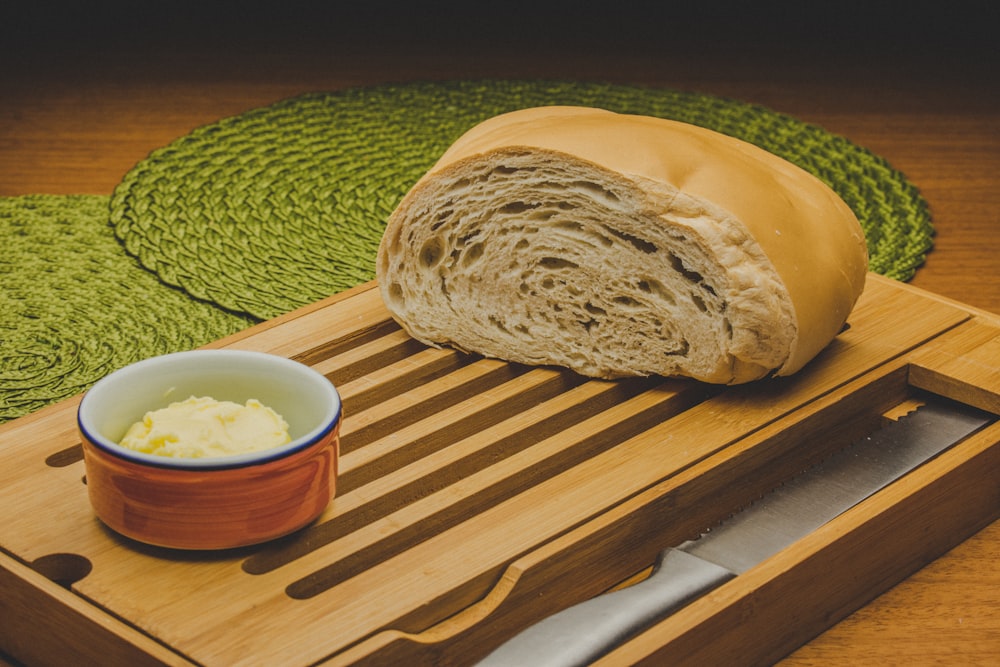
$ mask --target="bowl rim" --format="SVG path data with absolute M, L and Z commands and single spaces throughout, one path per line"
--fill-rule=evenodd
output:
M 77 425 L 85 445 L 89 444 L 101 452 L 115 458 L 150 467 L 190 471 L 194 472 L 243 468 L 264 465 L 290 456 L 307 449 L 324 440 L 339 427 L 342 415 L 342 401 L 336 387 L 323 375 L 307 365 L 292 359 L 271 353 L 246 350 L 214 349 L 196 349 L 158 355 L 134 362 L 116 370 L 97 381 L 82 397 L 77 410 Z M 182 457 L 167 457 L 129 449 L 101 435 L 89 420 L 89 398 L 121 378 L 182 357 L 210 355 L 223 357 L 266 359 L 268 363 L 286 367 L 304 376 L 312 376 L 315 386 L 328 394 L 330 407 L 319 426 L 288 443 L 276 447 L 238 454 L 200 458 Z

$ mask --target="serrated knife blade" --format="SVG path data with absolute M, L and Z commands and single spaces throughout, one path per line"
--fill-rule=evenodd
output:
M 931 396 L 925 404 L 792 478 L 699 537 L 661 552 L 651 575 L 638 584 L 590 599 L 542 620 L 507 641 L 479 663 L 480 667 L 514 666 L 563 667 L 587 665 L 666 616 L 787 547 L 994 420 L 996 416 L 956 402 Z

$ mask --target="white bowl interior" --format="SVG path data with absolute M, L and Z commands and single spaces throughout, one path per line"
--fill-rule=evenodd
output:
M 88 390 L 81 403 L 79 413 L 80 425 L 90 435 L 116 445 L 131 425 L 141 420 L 146 413 L 193 396 L 208 396 L 221 401 L 232 401 L 242 404 L 252 398 L 273 409 L 288 422 L 292 444 L 304 438 L 312 438 L 325 430 L 339 417 L 341 406 L 336 389 L 324 376 L 301 363 L 275 355 L 246 351 L 224 350 L 197 350 L 159 356 L 135 363 L 111 373 Z

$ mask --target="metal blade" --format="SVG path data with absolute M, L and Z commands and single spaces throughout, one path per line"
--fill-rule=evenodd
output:
M 781 550 L 852 507 L 890 483 L 992 421 L 995 416 L 956 402 L 931 396 L 926 404 L 844 449 L 790 480 L 696 539 L 680 544 L 679 549 L 739 574 Z
M 663 551 L 651 576 L 635 585 L 592 598 L 544 619 L 507 641 L 478 665 L 482 667 L 531 665 L 541 667 L 577 667 L 588 664 L 662 618 L 776 553 L 994 420 L 997 416 L 932 396 L 925 405 L 795 477 L 697 539 Z

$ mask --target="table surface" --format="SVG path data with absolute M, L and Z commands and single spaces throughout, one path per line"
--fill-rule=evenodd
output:
M 447 3 L 391 11 L 377 2 L 360 11 L 291 18 L 250 11 L 237 26 L 210 8 L 188 9 L 183 1 L 168 13 L 154 1 L 145 14 L 72 14 L 59 25 L 30 12 L 4 28 L 0 71 L 0 196 L 31 194 L 110 194 L 125 173 L 150 152 L 204 124 L 303 93 L 390 82 L 480 78 L 560 78 L 660 86 L 724 96 L 761 104 L 821 126 L 879 154 L 915 182 L 930 204 L 936 231 L 935 248 L 911 282 L 919 287 L 1000 314 L 1000 90 L 996 52 L 985 43 L 984 19 L 958 3 L 950 24 L 926 17 L 902 22 L 884 15 L 872 18 L 862 3 L 837 15 L 790 16 L 775 10 L 751 16 L 729 10 L 722 19 L 708 10 L 667 15 L 631 12 L 626 1 L 619 12 L 581 18 L 572 5 L 513 2 L 503 15 L 461 18 Z M 820 663 L 989 664 L 1000 654 L 1000 524 L 995 522 L 786 658 L 783 666 Z

